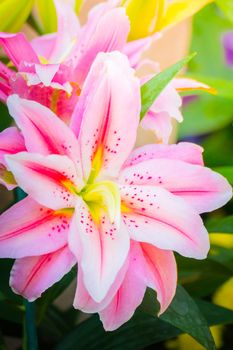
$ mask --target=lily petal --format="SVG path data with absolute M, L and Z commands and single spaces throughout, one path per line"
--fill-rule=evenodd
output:
M 19 152 L 25 151 L 25 145 L 23 137 L 17 128 L 13 127 L 9 127 L 0 133 L 0 163 L 6 165 L 6 163 L 4 157 L 7 154 L 15 154 Z
M 51 110 L 40 104 L 34 101 L 30 101 L 20 98 L 16 95 L 12 95 L 8 99 L 7 103 L 10 113 L 13 117 L 24 135 L 26 147 L 28 151 L 38 153 L 45 155 L 53 154 L 66 155 L 74 161 L 80 178 L 80 187 L 82 184 L 82 169 L 80 161 L 79 146 L 76 138 L 74 134 Z
M 181 197 L 192 206 L 200 213 L 212 211 L 222 206 L 228 202 L 232 196 L 232 188 L 224 177 L 206 167 L 190 164 L 179 160 L 171 159 L 152 159 L 147 161 L 139 163 L 135 166 L 129 167 L 122 172 L 120 179 L 121 183 L 136 185 L 151 185 L 165 188 L 166 189 L 175 195 Z
M 133 315 L 136 309 L 141 303 L 143 299 L 146 289 L 146 279 L 147 271 L 145 261 L 139 244 L 132 243 L 130 251 L 130 261 L 128 269 L 123 282 L 112 300 L 106 308 L 100 312 L 100 318 L 106 331 L 113 331 L 129 320 Z
M 202 154 L 204 149 L 198 145 L 191 143 L 185 142 L 181 142 L 177 144 L 168 145 L 158 144 L 150 144 L 136 149 L 132 151 L 129 157 L 124 166 L 127 167 L 140 163 L 147 160 L 154 159 L 161 159 L 159 158 L 168 159 L 173 159 L 183 161 L 192 164 L 200 165 L 204 165 Z
M 35 52 L 23 33 L 11 34 L 1 32 L 0 35 L 0 45 L 2 45 L 5 51 L 9 58 L 17 68 L 19 68 L 21 61 L 25 61 L 33 63 L 39 63 L 39 60 Z
M 128 269 L 129 262 L 128 256 L 123 266 L 120 270 L 116 277 L 114 282 L 110 288 L 106 296 L 101 302 L 97 302 L 91 297 L 86 288 L 83 279 L 83 273 L 81 269 L 79 269 L 78 274 L 78 278 L 76 292 L 73 306 L 77 309 L 82 311 L 86 313 L 95 313 L 100 311 L 104 309 L 111 301 L 121 285 L 126 273 Z
M 126 43 L 130 27 L 129 21 L 124 8 L 115 8 L 109 9 L 105 6 L 98 6 L 90 13 L 87 24 L 83 28 L 78 41 L 77 46 L 74 50 L 75 54 L 74 60 L 75 64 L 75 70 L 74 74 L 75 80 L 80 86 L 82 86 L 93 62 L 99 52 L 109 52 L 122 49 Z
M 174 78 L 171 83 L 176 90 L 180 92 L 184 91 L 195 90 L 201 90 L 206 91 L 213 94 L 216 94 L 217 92 L 215 89 L 203 83 L 190 78 Z
M 76 257 L 83 274 L 83 280 L 86 289 L 95 302 L 101 302 L 106 296 L 109 290 L 114 282 L 116 277 L 126 260 L 129 249 L 129 236 L 122 223 L 119 228 L 109 222 L 107 215 L 101 216 L 98 223 L 93 220 L 92 216 L 85 203 L 81 199 L 76 208 L 70 231 L 69 242 L 70 249 Z
M 25 298 L 32 302 L 33 301 L 41 296 L 42 293 L 54 284 L 60 280 L 63 276 L 69 272 L 71 268 L 75 265 L 76 261 L 73 255 L 70 251 L 66 245 L 60 249 L 52 253 L 40 256 L 27 257 L 20 259 L 16 260 L 12 268 L 11 272 L 10 281 L 10 285 L 14 292 L 21 295 Z
M 76 170 L 72 161 L 66 156 L 55 155 L 43 156 L 32 153 L 23 152 L 16 155 L 12 155 L 4 156 L 8 167 L 12 172 L 19 186 L 35 200 L 39 203 L 55 210 L 66 208 L 71 208 L 75 207 L 76 199 L 76 191 L 81 190 L 81 188 L 78 189 Z
M 0 254 L 1 258 L 20 258 L 28 256 L 40 255 L 49 253 L 61 248 L 67 243 L 67 235 L 69 227 L 70 217 L 72 215 L 69 211 L 55 212 L 38 204 L 29 197 L 26 198 L 14 205 L 0 216 Z
M 85 82 L 81 95 L 72 119 L 72 128 L 79 139 L 82 157 L 82 161 L 86 180 L 89 176 L 93 165 L 94 157 L 99 157 L 98 162 L 98 166 L 101 173 L 110 176 L 116 176 L 119 170 L 132 149 L 136 139 L 136 133 L 139 121 L 140 105 L 140 92 L 139 81 L 134 75 L 134 71 L 130 68 L 129 63 L 126 57 L 117 52 L 106 54 L 99 54 L 96 59 Z M 126 125 L 130 125 L 130 127 L 125 134 Z
M 80 27 L 78 19 L 74 10 L 73 3 L 70 1 L 65 1 L 55 0 L 54 2 L 56 9 L 58 26 L 56 40 L 52 51 L 49 58 L 49 63 L 60 63 L 67 59 L 71 53 L 75 45 L 79 35 Z
M 141 242 L 149 243 L 161 249 L 172 250 L 177 252 L 184 256 L 199 259 L 205 258 L 209 249 L 209 240 L 207 232 L 200 217 L 193 208 L 186 203 L 183 199 L 173 195 L 166 190 L 158 187 L 144 186 L 122 186 L 121 189 L 124 222 L 130 235 L 131 239 Z
M 143 252 L 144 257 L 147 263 L 148 273 L 148 286 L 156 291 L 158 300 L 160 304 L 160 310 L 159 315 L 163 313 L 167 308 L 170 304 L 172 300 L 175 295 L 177 282 L 177 270 L 175 258 L 172 252 L 164 250 L 159 249 L 154 246 L 145 243 L 141 243 L 141 248 Z

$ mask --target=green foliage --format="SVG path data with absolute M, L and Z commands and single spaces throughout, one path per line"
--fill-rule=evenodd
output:
M 228 19 L 233 22 L 233 4 L 232 0 L 215 0 L 217 5 L 218 5 L 221 10 L 222 8 L 222 10 Z
M 142 120 L 154 102 L 155 100 L 160 94 L 164 89 L 166 86 L 177 74 L 196 54 L 191 54 L 191 55 L 171 66 L 155 76 L 147 82 L 141 87 L 141 102 L 142 100 L 141 115 L 140 114 L 141 120 Z
M 0 31 L 11 32 L 16 32 L 21 29 L 22 25 L 24 24 L 28 17 L 31 11 L 34 1 L 35 0 L 0 0 Z
M 231 124 L 233 120 L 233 105 L 232 101 L 233 95 L 233 70 L 227 66 L 224 57 L 224 51 L 222 43 L 222 36 L 226 31 L 233 30 L 233 23 L 229 22 L 220 12 L 216 5 L 210 5 L 196 15 L 193 24 L 193 37 L 190 50 L 198 53 L 196 57 L 189 64 L 188 74 L 196 79 L 206 83 L 215 88 L 218 92 L 218 96 L 213 96 L 201 95 L 184 109 L 184 120 L 179 129 L 180 137 L 186 137 L 190 135 L 198 135 L 213 132 L 221 129 Z

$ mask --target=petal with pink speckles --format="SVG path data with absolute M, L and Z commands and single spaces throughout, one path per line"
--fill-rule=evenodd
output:
M 86 289 L 95 302 L 100 302 L 104 299 L 115 280 L 127 257 L 129 249 L 129 236 L 123 224 L 118 227 L 113 223 L 111 224 L 107 215 L 102 215 L 99 222 L 94 221 L 88 208 L 84 202 L 80 198 L 80 203 L 77 205 L 71 227 L 69 237 L 69 247 L 78 260 L 79 266 L 82 270 L 84 284 Z
M 162 188 L 149 186 L 122 186 L 121 191 L 123 210 L 122 216 L 127 229 L 130 235 L 131 239 L 141 242 L 149 243 L 160 249 L 171 250 L 175 251 L 184 256 L 200 259 L 206 258 L 209 248 L 209 240 L 207 232 L 200 217 L 192 207 L 187 204 L 184 200 L 170 193 L 166 190 Z
M 19 186 L 37 202 L 50 208 L 56 210 L 66 208 L 71 208 L 75 207 L 77 195 L 75 193 L 82 189 L 79 186 L 76 170 L 73 162 L 66 156 L 55 155 L 43 156 L 33 153 L 22 152 L 15 155 L 9 155 L 5 157 L 8 167 L 13 174 Z
M 79 137 L 82 157 L 82 161 L 86 179 L 87 179 L 93 166 L 92 162 L 98 151 L 101 171 L 102 175 L 109 176 L 116 176 L 129 153 L 132 149 L 136 139 L 136 134 L 139 120 L 140 106 L 140 91 L 139 80 L 134 76 L 134 72 L 130 67 L 127 58 L 119 52 L 105 54 L 99 54 L 96 59 L 85 82 L 76 110 L 73 115 L 72 128 Z M 131 125 L 126 134 L 125 129 L 127 125 Z
M 72 212 L 55 212 L 45 207 L 38 204 L 28 196 L 26 198 L 14 205 L 0 216 L 0 254 L 1 258 L 20 258 L 30 256 L 46 254 L 61 248 L 67 243 L 67 234 L 69 229 L 69 225 Z
M 154 159 L 161 159 L 159 158 L 168 159 L 174 159 L 183 161 L 189 163 L 199 165 L 204 165 L 203 160 L 202 154 L 204 149 L 198 145 L 191 143 L 185 142 L 181 142 L 177 144 L 168 145 L 160 144 L 150 144 L 133 150 L 129 157 L 124 166 L 127 167 L 140 163 L 147 160 Z
M 164 188 L 177 196 L 181 197 L 192 206 L 200 213 L 211 211 L 220 207 L 227 203 L 230 199 L 232 195 L 232 191 L 231 187 L 225 178 L 212 170 L 203 166 L 188 163 L 175 159 L 151 159 L 127 168 L 123 170 L 120 176 L 120 182 L 123 183 L 133 185 L 146 185 Z

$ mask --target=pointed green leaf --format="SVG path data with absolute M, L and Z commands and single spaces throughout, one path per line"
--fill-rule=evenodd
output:
M 164 89 L 167 85 L 177 74 L 196 54 L 194 53 L 185 58 L 173 65 L 163 71 L 155 76 L 147 82 L 141 87 L 141 97 L 142 105 L 140 118 L 142 120 L 156 99 Z
M 19 31 L 24 23 L 27 19 L 31 11 L 34 1 L 35 0 L 0 0 L 0 31 L 11 32 L 15 32 Z
M 206 320 L 196 304 L 182 286 L 178 286 L 175 298 L 174 298 L 172 303 L 168 309 L 161 317 L 161 319 L 167 322 L 193 337 L 195 339 L 208 350 L 212 350 L 216 349 L 213 338 L 210 331 Z
M 55 348 L 55 350 L 72 350 L 77 348 L 80 350 L 100 350 L 140 350 L 144 349 L 148 346 L 170 339 L 177 336 L 182 333 L 182 331 L 168 323 L 156 317 L 137 311 L 132 319 L 127 323 L 114 332 L 105 332 L 99 320 L 98 316 L 94 316 L 78 325 L 69 333 L 62 340 Z M 221 324 L 228 324 L 233 322 L 233 311 L 229 310 L 223 308 L 207 302 L 197 300 L 196 302 L 207 320 L 209 326 Z

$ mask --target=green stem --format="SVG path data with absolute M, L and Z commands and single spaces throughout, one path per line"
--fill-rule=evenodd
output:
M 35 320 L 35 304 L 27 301 L 28 300 L 24 300 L 25 310 L 24 330 L 24 350 L 38 350 L 38 344 L 36 327 Z

